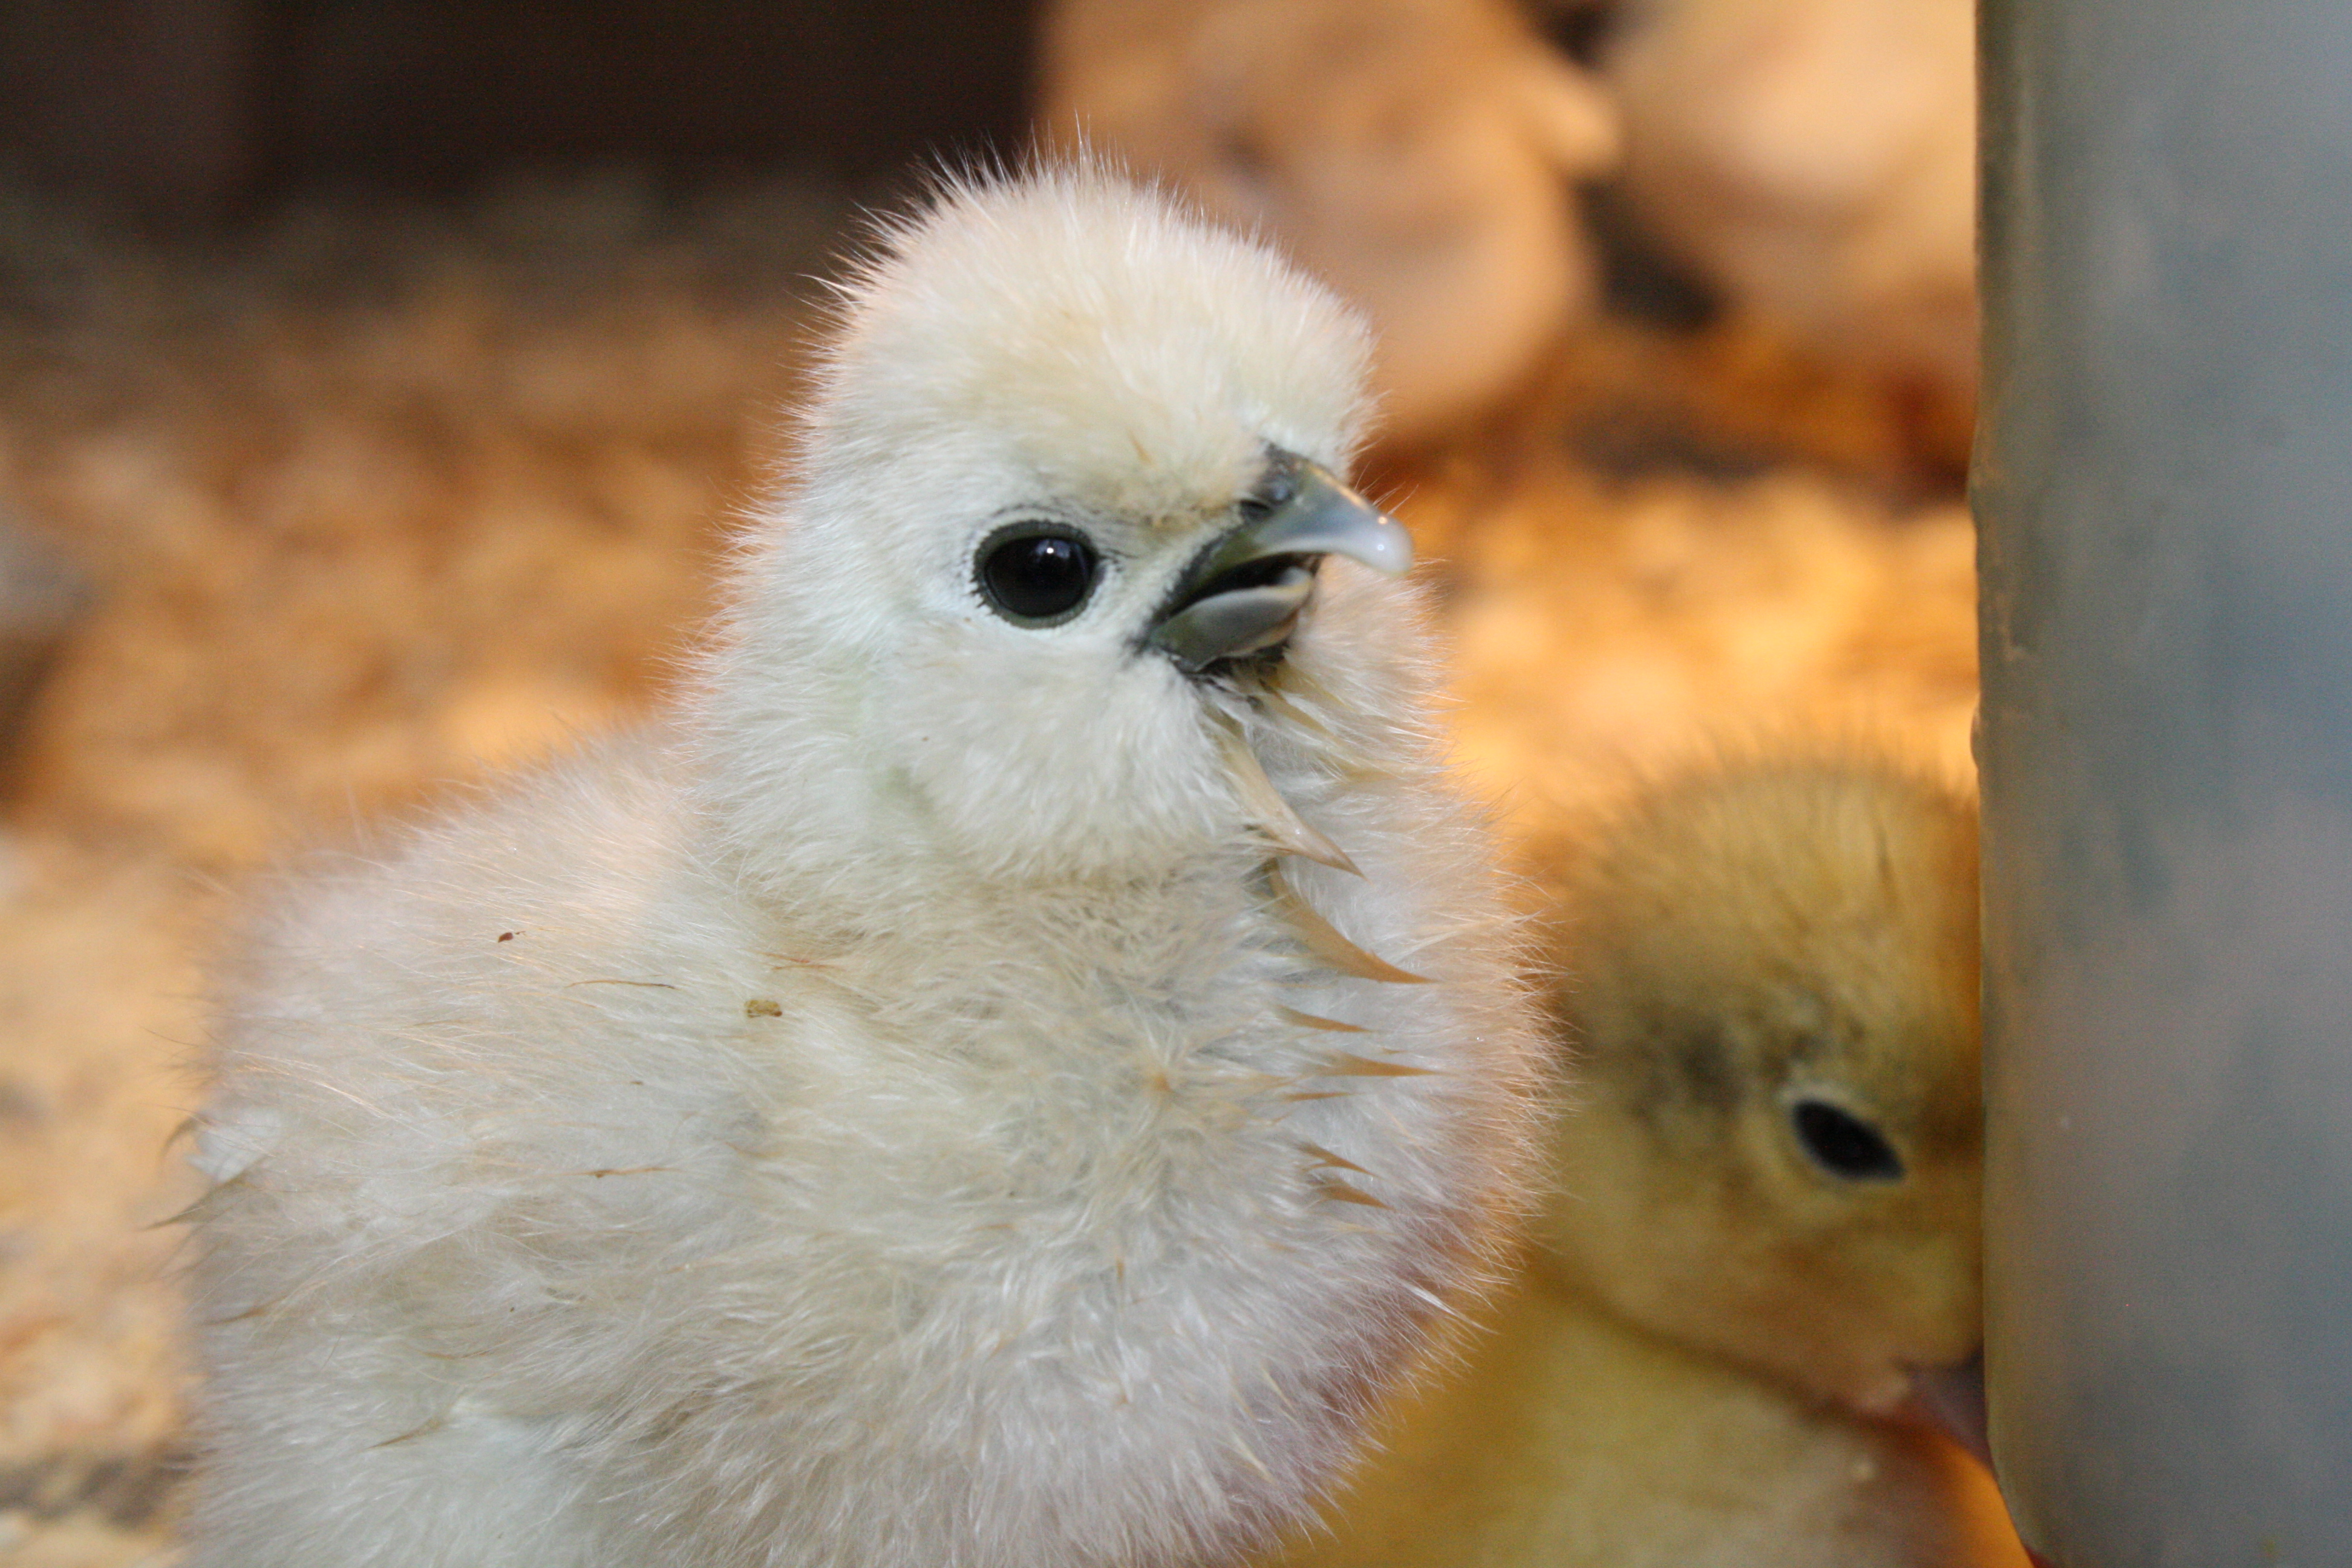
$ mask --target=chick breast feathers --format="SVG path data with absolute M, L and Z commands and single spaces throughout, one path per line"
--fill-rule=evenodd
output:
M 722 629 L 671 721 L 548 768 L 286 890 L 226 990 L 198 1160 L 218 1184 L 198 1209 L 197 1306 L 209 1375 L 191 1568 L 1146 1564 L 1227 1554 L 1297 1515 L 1350 1450 L 1369 1406 L 1494 1257 L 1528 1147 L 1534 1054 L 1483 826 L 1444 783 L 1415 592 L 1345 557 L 1399 567 L 1401 535 L 1339 483 L 1362 418 L 1363 331 L 1328 295 L 1266 253 L 1084 166 L 952 189 L 889 237 L 856 280 L 803 425 L 793 485 L 749 531 Z

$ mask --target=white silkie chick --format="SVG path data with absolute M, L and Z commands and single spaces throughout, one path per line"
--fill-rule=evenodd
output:
M 1483 826 L 1448 785 L 1427 708 L 1433 676 L 1402 531 L 1339 482 L 1363 416 L 1364 332 L 1334 300 L 1266 252 L 1085 167 L 948 191 L 851 284 L 787 493 L 750 531 L 719 644 L 673 724 L 552 767 L 398 839 L 382 858 L 299 884 L 268 921 L 218 1026 L 218 1094 L 203 1117 L 198 1299 L 208 1369 L 191 1568 L 645 1568 L 1152 1564 L 1228 1555 L 1301 1512 L 1433 1321 L 1489 1268 L 1528 1143 L 1533 1048 Z

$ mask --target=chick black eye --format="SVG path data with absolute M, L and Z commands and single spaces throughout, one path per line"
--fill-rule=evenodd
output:
M 1901 1179 L 1905 1166 L 1885 1137 L 1867 1121 L 1837 1106 L 1821 1100 L 1806 1099 L 1796 1101 L 1790 1111 L 1796 1133 L 1809 1155 L 1827 1172 L 1845 1179 L 1888 1181 Z
M 976 561 L 978 580 L 990 605 L 1007 620 L 1027 627 L 1050 626 L 1071 618 L 1083 607 L 1099 578 L 1100 558 L 1086 534 L 1067 526 L 1031 521 L 1011 523 L 992 533 L 980 548 Z

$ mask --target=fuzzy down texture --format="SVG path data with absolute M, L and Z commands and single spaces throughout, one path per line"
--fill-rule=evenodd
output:
M 189 1568 L 1052 1568 L 1223 1561 L 1301 1516 L 1355 1447 L 1368 1411 L 1494 1264 L 1519 1198 L 1538 1073 L 1511 924 L 1481 822 L 1445 782 L 1417 590 L 1331 558 L 1284 653 L 1192 679 L 1139 638 L 1276 446 L 1343 471 L 1360 424 L 1364 342 L 1353 319 L 1276 258 L 1084 167 L 956 189 L 887 240 L 852 289 L 786 493 L 749 530 L 725 623 L 678 712 L 290 879 L 224 986 L 197 1162 L 216 1184 L 196 1212 L 196 1309 L 207 1375 Z M 973 587 L 974 542 L 1029 514 L 1087 530 L 1106 566 L 1083 612 L 1045 628 L 1010 624 Z M 1346 849 L 1361 876 L 1268 853 L 1262 800 L 1234 780 L 1235 736 L 1295 814 Z M 1349 973 L 1317 920 L 1422 984 Z

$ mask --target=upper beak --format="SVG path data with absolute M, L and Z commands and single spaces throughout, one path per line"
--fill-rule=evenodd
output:
M 1314 585 L 1316 566 L 1326 553 L 1342 554 L 1391 575 L 1401 574 L 1412 565 L 1412 547 L 1408 531 L 1319 466 L 1295 455 L 1276 450 L 1259 490 L 1242 506 L 1242 521 L 1206 546 L 1180 577 L 1145 643 L 1169 654 L 1186 673 L 1198 673 L 1214 662 L 1277 647 L 1289 637 Z

